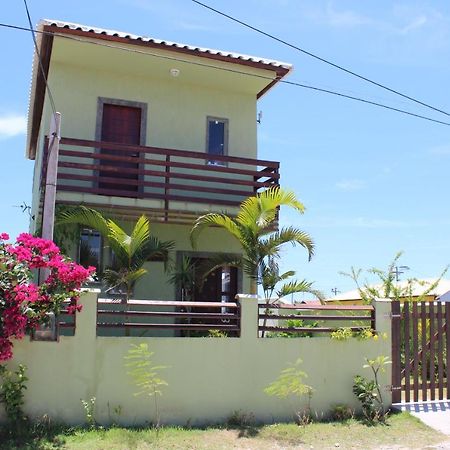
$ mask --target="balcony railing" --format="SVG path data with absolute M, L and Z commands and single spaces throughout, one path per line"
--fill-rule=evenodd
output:
M 168 221 L 170 214 L 176 211 L 182 213 L 188 211 L 192 213 L 209 209 L 221 210 L 237 206 L 246 198 L 265 188 L 278 185 L 279 181 L 279 162 L 240 157 L 213 155 L 202 152 L 190 151 L 67 138 L 61 138 L 57 190 L 74 193 L 101 196 L 122 197 L 139 200 L 138 208 L 155 210 Z M 46 159 L 44 151 L 44 168 L 46 167 Z M 42 180 L 46 179 L 44 170 Z M 103 203 L 97 199 L 95 203 Z

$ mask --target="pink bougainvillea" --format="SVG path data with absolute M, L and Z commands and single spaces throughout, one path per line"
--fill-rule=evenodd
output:
M 82 309 L 78 303 L 81 287 L 95 271 L 94 267 L 85 268 L 75 263 L 61 254 L 59 248 L 51 241 L 35 237 L 30 234 L 24 233 L 19 235 L 15 244 L 5 243 L 9 238 L 7 233 L 0 233 L 0 361 L 11 359 L 13 346 L 12 339 L 21 339 L 24 335 L 46 321 L 49 311 L 58 314 L 64 301 L 69 303 L 67 309 L 70 314 Z M 34 281 L 37 269 L 44 271 L 45 279 L 39 286 Z

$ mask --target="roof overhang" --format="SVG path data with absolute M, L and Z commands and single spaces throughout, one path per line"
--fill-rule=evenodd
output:
M 134 45 L 147 48 L 167 51 L 240 66 L 242 70 L 249 68 L 269 71 L 271 75 L 267 77 L 267 83 L 257 94 L 257 99 L 262 96 L 283 78 L 292 71 L 292 65 L 283 62 L 230 52 L 198 47 L 115 31 L 97 28 L 67 22 L 44 20 L 38 24 L 37 42 L 41 59 L 40 64 L 35 51 L 33 63 L 32 77 L 28 119 L 28 127 L 26 151 L 27 158 L 31 159 L 35 158 L 40 127 L 46 92 L 46 80 L 49 72 L 53 42 L 55 37 L 108 41 L 109 45 L 121 44 Z

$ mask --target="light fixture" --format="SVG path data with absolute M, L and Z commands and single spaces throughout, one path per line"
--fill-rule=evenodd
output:
M 178 77 L 180 73 L 180 70 L 175 68 L 171 68 L 173 69 L 170 69 L 170 73 L 172 77 Z

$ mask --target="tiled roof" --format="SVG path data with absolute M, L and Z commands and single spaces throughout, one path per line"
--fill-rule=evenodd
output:
M 76 31 L 82 31 L 88 33 L 93 33 L 100 36 L 106 36 L 117 37 L 133 41 L 139 41 L 144 43 L 148 43 L 163 47 L 167 47 L 167 49 L 178 49 L 188 51 L 198 55 L 202 54 L 205 56 L 209 55 L 214 56 L 221 56 L 230 59 L 230 62 L 236 61 L 246 61 L 288 70 L 292 70 L 292 65 L 284 62 L 253 56 L 232 52 L 201 47 L 194 46 L 186 44 L 157 39 L 151 37 L 136 35 L 119 31 L 106 29 L 57 20 L 44 19 L 39 22 L 38 28 L 41 29 L 45 26 L 55 27 L 63 29 L 68 29 Z

